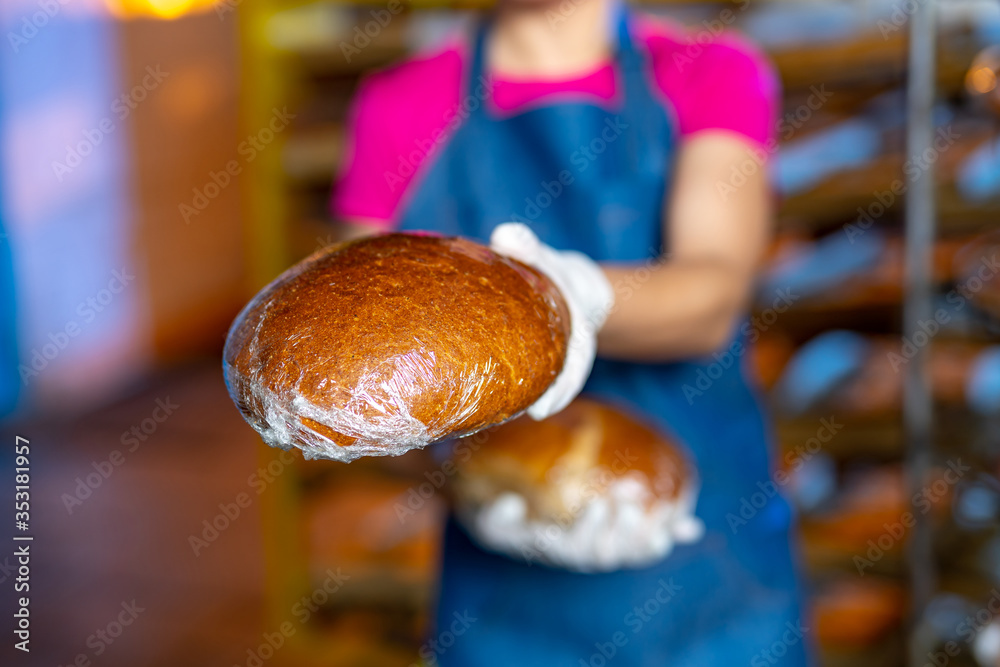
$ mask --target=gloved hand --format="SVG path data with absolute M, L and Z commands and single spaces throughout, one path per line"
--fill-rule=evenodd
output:
M 532 418 L 540 420 L 560 411 L 581 391 L 592 369 L 597 347 L 597 333 L 609 314 L 614 303 L 614 293 L 610 283 L 596 262 L 576 251 L 558 251 L 541 242 L 526 225 L 519 223 L 503 223 L 494 229 L 491 236 L 491 247 L 495 252 L 517 260 L 534 268 L 549 277 L 563 295 L 569 309 L 571 322 L 571 335 L 563 368 L 551 386 L 527 411 Z
M 667 556 L 675 545 L 697 542 L 704 534 L 704 524 L 693 514 L 697 496 L 696 488 L 687 488 L 672 502 L 658 501 L 651 503 L 644 483 L 630 478 L 616 480 L 604 495 L 590 499 L 574 514 L 552 520 L 532 518 L 525 497 L 512 491 L 503 493 L 481 507 L 477 513 L 463 518 L 472 533 L 486 548 L 530 561 L 539 561 L 570 570 L 586 572 L 610 571 L 631 567 L 644 567 Z

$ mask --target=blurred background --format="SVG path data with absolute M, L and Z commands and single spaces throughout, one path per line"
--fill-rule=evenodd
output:
M 0 475 L 13 479 L 15 433 L 32 442 L 32 653 L 0 647 L 3 665 L 411 665 L 426 634 L 444 506 L 439 483 L 406 457 L 337 465 L 265 449 L 226 396 L 219 360 L 226 329 L 247 298 L 291 263 L 340 237 L 326 207 L 341 156 L 344 114 L 360 74 L 438 41 L 485 6 L 477 0 L 392 2 L 256 0 L 3 0 L 0 13 L 0 414 L 5 415 Z M 1000 665 L 1000 479 L 1000 8 L 998 0 L 939 0 L 937 8 L 935 136 L 931 152 L 906 154 L 907 35 L 916 0 L 681 2 L 642 2 L 643 9 L 689 25 L 693 42 L 724 27 L 740 30 L 765 49 L 784 81 L 784 106 L 772 171 L 779 202 L 776 238 L 763 273 L 753 327 L 757 344 L 743 360 L 757 369 L 777 420 L 778 464 L 794 470 L 784 489 L 799 508 L 814 631 L 824 665 L 900 665 L 909 647 L 931 664 Z M 905 200 L 909 185 L 931 172 L 936 196 L 932 318 L 903 336 Z M 908 445 L 902 405 L 911 362 L 922 349 L 934 405 L 930 481 L 916 497 L 904 482 Z M 906 556 L 912 530 L 908 517 L 930 526 L 919 577 L 930 592 L 919 624 L 907 626 L 915 573 Z M 11 549 L 0 552 L 1 606 L 12 603 Z

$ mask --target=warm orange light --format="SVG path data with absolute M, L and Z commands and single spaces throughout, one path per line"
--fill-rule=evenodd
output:
M 971 90 L 977 93 L 984 94 L 991 92 L 996 88 L 997 82 L 997 75 L 990 67 L 980 67 L 969 72 L 967 81 Z
M 145 17 L 152 17 L 166 20 L 177 18 L 186 14 L 210 9 L 219 1 L 225 2 L 227 0 L 105 0 L 112 13 L 122 18 Z
M 998 83 L 998 74 L 1000 74 L 1000 45 L 986 48 L 975 57 L 972 64 L 965 77 L 966 88 L 971 94 L 985 95 L 991 93 L 997 89 Z

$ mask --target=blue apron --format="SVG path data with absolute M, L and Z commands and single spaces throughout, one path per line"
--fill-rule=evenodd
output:
M 811 624 L 801 617 L 796 571 L 789 544 L 790 509 L 770 483 L 768 434 L 756 394 L 746 383 L 739 356 L 678 363 L 635 363 L 598 359 L 584 392 L 636 411 L 686 444 L 703 483 L 696 512 L 707 526 L 702 541 L 675 549 L 662 563 L 646 569 L 605 574 L 578 574 L 520 562 L 479 550 L 452 519 L 446 529 L 436 640 L 425 647 L 424 655 L 447 667 L 575 667 L 604 664 L 694 666 L 749 664 L 805 664 Z M 652 92 L 646 55 L 633 46 L 624 10 L 617 30 L 616 97 L 606 106 L 576 100 L 545 105 L 504 117 L 481 95 L 487 25 L 478 31 L 463 104 L 470 114 L 424 172 L 402 214 L 401 229 L 428 230 L 486 241 L 495 225 L 512 220 L 526 221 L 543 241 L 559 249 L 576 249 L 599 261 L 643 262 L 661 255 L 663 206 L 677 143 L 676 128 Z M 616 286 L 617 299 L 626 299 L 629 286 Z

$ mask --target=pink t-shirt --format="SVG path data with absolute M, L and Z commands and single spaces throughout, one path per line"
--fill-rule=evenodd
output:
M 429 54 L 420 55 L 362 79 L 347 122 L 347 149 L 343 171 L 336 182 L 331 204 L 332 215 L 340 219 L 361 219 L 390 228 L 394 226 L 409 189 L 418 182 L 416 178 L 462 122 L 463 69 L 469 65 L 470 53 L 467 42 L 455 42 Z M 762 55 L 738 37 L 728 34 L 703 44 L 674 24 L 641 16 L 635 23 L 637 41 L 651 56 L 653 75 L 661 102 L 673 119 L 681 141 L 702 130 L 719 129 L 735 132 L 755 144 L 765 145 L 775 137 L 779 84 L 774 71 Z M 580 99 L 609 104 L 615 93 L 615 69 L 610 62 L 585 75 L 566 80 L 493 80 L 489 111 L 499 116 L 513 114 L 530 106 Z

